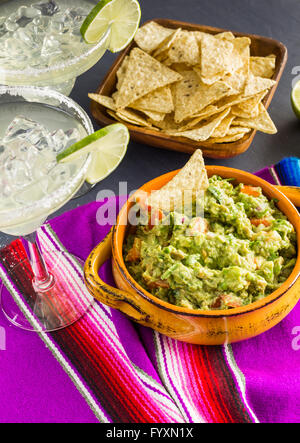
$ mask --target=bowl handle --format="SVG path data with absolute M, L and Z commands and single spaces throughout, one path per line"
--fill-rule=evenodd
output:
M 84 267 L 84 276 L 87 287 L 92 296 L 99 301 L 112 308 L 117 309 L 127 315 L 130 319 L 146 326 L 151 327 L 150 315 L 147 314 L 142 308 L 138 300 L 139 296 L 113 287 L 105 283 L 99 276 L 99 270 L 105 261 L 106 261 L 111 257 L 112 251 L 111 247 L 112 237 L 112 229 L 101 243 L 92 251 L 87 260 Z
M 299 207 L 300 205 L 300 187 L 286 186 L 276 186 L 276 188 L 280 190 L 286 197 L 290 199 L 290 200 L 295 206 Z

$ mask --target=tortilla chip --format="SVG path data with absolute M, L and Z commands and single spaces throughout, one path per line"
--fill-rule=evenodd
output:
M 225 143 L 229 143 L 237 141 L 241 139 L 245 136 L 245 132 L 241 132 L 233 135 L 228 135 L 224 137 L 218 138 L 213 138 L 209 139 L 209 143 L 210 142 L 218 144 Z
M 139 110 L 148 110 L 154 112 L 169 113 L 174 110 L 174 105 L 171 91 L 169 85 L 155 90 L 151 92 L 143 97 L 130 104 L 130 107 Z
M 186 65 L 187 64 L 181 63 L 173 63 L 169 65 L 169 68 L 181 74 L 183 72 L 190 70 L 194 69 L 193 68 Z
M 123 110 L 119 110 L 114 113 L 117 118 L 125 122 L 132 123 L 130 124 L 146 127 L 151 127 L 152 125 L 144 118 L 138 114 L 133 111 L 126 109 L 121 109 Z M 107 111 L 109 114 L 113 116 L 113 111 Z
M 234 135 L 238 134 L 243 133 L 245 134 L 250 132 L 252 130 L 251 128 L 235 126 L 232 126 L 228 131 L 227 135 L 230 136 L 230 135 Z
M 251 40 L 247 37 L 234 38 L 236 39 L 232 43 L 234 47 L 233 53 L 232 64 L 233 72 L 239 73 L 239 74 L 244 76 L 244 77 L 248 78 L 250 69 L 250 50 Z
M 257 116 L 258 117 L 245 119 L 246 118 L 238 118 L 233 121 L 233 125 L 236 126 L 240 126 L 255 129 L 265 133 L 272 134 L 278 133 L 277 132 L 277 130 L 275 126 L 266 109 L 265 109 Z
M 264 108 L 260 108 L 260 104 L 263 98 L 264 98 L 268 91 L 264 91 L 260 93 L 255 95 L 247 100 L 236 105 L 232 107 L 232 113 L 236 116 L 243 118 L 251 118 L 256 117 L 261 113 Z
M 253 96 L 242 102 L 233 107 L 234 114 L 245 118 L 251 117 L 259 115 L 260 111 L 260 109 L 259 105 L 268 92 L 268 90 L 267 90 Z
M 106 111 L 108 115 L 112 117 L 114 119 L 120 122 L 124 123 L 124 121 L 120 118 L 117 116 L 115 111 L 112 111 L 108 109 Z
M 242 94 L 238 94 L 227 97 L 226 97 L 218 101 L 215 105 L 217 107 L 218 111 L 218 112 L 222 112 L 223 110 L 229 108 L 227 107 L 232 107 L 236 105 L 240 104 L 249 99 L 249 97 L 246 97 Z
M 245 111 L 243 110 L 237 105 L 233 107 L 232 108 L 232 114 L 237 117 L 246 118 L 253 118 L 258 116 L 260 112 L 260 109 L 258 103 L 254 108 L 250 109 L 250 107 L 248 111 Z
M 210 120 L 204 123 L 199 127 L 192 129 L 188 131 L 177 132 L 173 131 L 168 131 L 167 134 L 174 136 L 185 137 L 198 142 L 205 141 L 211 137 L 217 127 L 220 125 L 224 118 L 228 116 L 230 109 L 227 110 L 215 117 Z
M 117 76 L 117 85 L 116 87 L 118 91 L 121 88 L 123 80 L 124 79 L 127 68 L 129 61 L 129 56 L 126 56 L 123 61 L 123 62 L 118 70 L 116 74 Z
M 191 199 L 195 198 L 198 193 L 203 194 L 209 185 L 207 174 L 201 150 L 196 150 L 189 161 L 173 179 L 159 191 L 152 192 L 148 199 L 148 204 L 155 208 L 159 208 L 167 212 L 172 211 L 177 208 L 182 208 L 183 206 L 184 193 L 190 191 L 189 196 L 190 194 Z M 184 200 L 184 204 L 189 203 Z
M 216 114 L 220 112 L 217 106 L 215 105 L 210 105 L 208 106 L 200 112 L 197 113 L 190 117 L 193 118 L 200 118 L 200 117 L 204 119 L 205 118 L 209 117 L 212 115 Z
M 233 88 L 237 93 L 241 92 L 242 93 L 245 87 L 247 80 L 249 76 L 250 58 L 250 40 L 247 38 L 237 38 L 232 42 L 234 47 L 232 61 L 232 72 L 223 77 L 223 81 Z
M 199 113 L 209 105 L 232 93 L 232 88 L 223 82 L 216 82 L 215 84 L 211 85 L 204 84 L 199 78 L 197 74 L 193 71 L 186 71 L 182 73 L 183 79 L 175 85 L 175 122 L 179 123 L 191 116 Z
M 168 51 L 168 64 L 179 63 L 183 63 L 186 65 L 192 66 L 198 64 L 200 61 L 200 53 L 198 43 L 194 34 L 188 31 L 181 30 L 177 35 L 170 47 Z
M 151 121 L 155 122 L 159 122 L 164 120 L 165 114 L 166 113 L 162 113 L 146 110 L 140 109 L 140 113 L 141 112 L 151 119 Z
M 203 36 L 207 35 L 206 34 L 205 32 L 199 31 L 190 31 L 190 33 L 194 35 L 195 38 L 199 45 L 199 43 L 201 43 Z
M 114 101 L 112 98 L 104 96 L 97 94 L 88 94 L 90 98 L 102 105 L 106 107 L 108 109 L 113 111 L 117 111 L 117 109 Z M 155 121 L 160 121 L 164 119 L 165 115 L 165 113 L 159 112 L 154 112 L 142 109 L 138 109 L 150 118 Z M 129 118 L 132 117 L 131 122 L 133 122 L 133 114 L 129 115 L 130 114 L 125 114 L 125 119 L 127 115 Z M 140 119 L 138 119 L 137 124 L 139 120 Z
M 235 118 L 235 116 L 229 113 L 227 117 L 223 119 L 220 124 L 216 128 L 211 135 L 211 137 L 218 138 L 224 137 L 227 135 L 232 123 Z
M 201 45 L 201 78 L 203 82 L 210 85 L 221 79 L 228 73 L 233 72 L 232 64 L 233 56 L 233 51 L 234 47 L 231 41 L 213 37 L 215 36 L 208 34 L 202 38 Z
M 145 52 L 150 53 L 157 49 L 162 42 L 176 31 L 173 29 L 166 28 L 152 21 L 139 29 L 136 34 L 134 39 L 138 46 Z
M 255 77 L 254 75 L 250 73 L 244 92 L 244 96 L 252 96 L 264 91 L 268 90 L 277 83 L 276 82 L 276 81 L 270 79 L 259 77 Z
M 210 105 L 204 109 L 201 113 L 196 114 L 192 116 L 192 120 L 185 125 L 184 129 L 189 129 L 193 127 L 199 123 L 206 118 L 224 111 L 225 110 L 238 104 L 240 104 L 249 99 L 241 94 L 238 95 L 234 95 L 227 97 L 223 98 L 213 105 Z
M 227 75 L 223 77 L 223 81 L 235 91 L 235 93 L 239 93 L 239 92 L 243 91 L 244 88 L 247 80 L 247 76 L 242 72 L 239 71 L 232 74 L 227 74 Z
M 274 76 L 276 65 L 276 58 L 275 54 L 267 57 L 251 57 L 250 60 L 250 67 L 251 71 L 254 76 L 266 78 L 270 79 Z
M 181 75 L 164 66 L 152 57 L 138 48 L 134 48 L 131 52 L 129 57 L 127 69 L 116 99 L 116 106 L 118 109 L 127 107 L 130 104 L 152 91 L 182 79 Z
M 169 113 L 168 115 L 167 113 L 162 121 L 151 121 L 152 124 L 159 128 L 164 132 L 168 131 L 169 130 L 176 130 L 174 131 L 180 130 L 180 126 L 174 121 L 174 113 Z
M 158 56 L 161 56 L 163 58 L 167 58 L 167 52 L 173 43 L 174 41 L 180 33 L 181 32 L 181 28 L 176 29 L 178 30 L 173 30 L 173 33 L 169 36 L 161 43 L 153 54 L 153 57 L 158 58 Z
M 93 93 L 89 93 L 88 95 L 90 99 L 113 111 L 117 110 L 116 109 L 115 103 L 113 99 L 110 97 L 105 96 L 98 94 Z
M 191 128 L 195 126 L 199 123 L 205 118 L 221 112 L 231 107 L 234 109 L 236 105 L 240 106 L 244 103 L 250 99 L 245 97 L 241 94 L 237 95 L 233 95 L 222 99 L 213 105 L 211 105 L 206 108 L 198 115 L 194 115 L 192 120 L 187 123 L 181 130 L 186 130 Z M 267 92 L 265 90 L 265 95 Z
M 228 40 L 230 41 L 235 40 L 235 37 L 233 33 L 229 31 L 228 32 L 226 31 L 227 32 L 223 32 L 221 33 L 215 34 L 215 38 L 218 38 Z
M 190 129 L 195 126 L 202 121 L 214 115 L 219 113 L 219 111 L 217 107 L 213 105 L 209 105 L 209 106 L 205 108 L 202 112 L 195 115 L 191 117 L 191 120 L 187 121 L 186 122 L 181 128 L 182 131 Z

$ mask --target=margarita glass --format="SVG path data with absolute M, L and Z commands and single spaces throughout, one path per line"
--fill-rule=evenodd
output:
M 0 42 L 1 46 L 0 63 L 0 84 L 12 86 L 17 85 L 29 85 L 49 87 L 66 95 L 70 94 L 75 83 L 76 77 L 87 71 L 99 61 L 109 46 L 111 30 L 110 26 L 97 44 L 87 44 L 81 37 L 80 28 L 87 15 L 98 2 L 91 0 L 38 0 L 1 0 L 0 5 Z
M 17 296 L 2 286 L 1 301 L 3 312 L 12 323 L 26 330 L 49 331 L 60 329 L 73 323 L 83 316 L 92 303 L 92 298 L 88 295 L 84 284 L 81 260 L 61 249 L 48 249 L 45 244 L 41 247 L 38 237 L 37 231 L 49 216 L 70 200 L 83 185 L 91 160 L 90 155 L 85 155 L 73 162 L 62 165 L 57 164 L 55 153 L 59 143 L 65 137 L 72 144 L 76 135 L 77 140 L 93 133 L 93 126 L 85 111 L 72 100 L 55 91 L 46 88 L 30 87 L 14 87 L 0 86 L 0 140 L 6 134 L 6 138 L 0 147 L 0 177 L 2 181 L 0 195 L 0 231 L 15 236 L 21 236 L 28 257 L 7 272 L 13 276 L 17 273 L 22 275 L 23 269 L 30 269 L 31 274 L 30 300 L 22 297 L 22 285 L 18 288 L 21 295 Z M 71 263 L 76 272 L 76 292 L 69 289 L 74 286 L 72 273 L 60 272 Z M 30 150 L 37 156 L 22 166 L 23 156 L 17 157 L 18 149 L 29 155 Z M 25 132 L 22 139 L 22 130 L 17 127 L 19 121 L 33 127 L 33 132 Z M 44 139 L 40 133 L 41 128 L 47 128 Z M 25 173 L 30 175 L 30 180 L 27 185 Z M 16 162 L 13 168 L 9 168 L 9 162 Z M 8 136 L 10 131 L 14 133 L 10 140 Z M 7 126 L 13 121 L 7 133 Z M 5 194 L 5 185 L 9 189 Z M 47 161 L 49 154 L 52 159 Z M 1 275 L 5 282 L 3 271 Z

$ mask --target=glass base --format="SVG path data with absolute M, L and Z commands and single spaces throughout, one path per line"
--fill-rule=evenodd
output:
M 65 82 L 57 84 L 41 85 L 39 86 L 45 86 L 53 90 L 57 91 L 66 96 L 69 96 L 71 93 L 74 87 L 76 81 L 76 77 Z
M 52 281 L 47 289 L 38 289 L 34 281 L 28 280 L 28 286 L 21 288 L 21 283 L 19 283 L 19 290 L 24 290 L 21 297 L 18 297 L 18 304 L 10 293 L 3 284 L 1 291 L 1 304 L 2 310 L 7 319 L 14 325 L 24 330 L 39 332 L 49 332 L 59 330 L 71 325 L 84 316 L 94 302 L 93 298 L 89 293 L 84 283 L 83 270 L 83 262 L 78 258 L 66 252 L 54 250 L 56 251 L 43 251 L 43 256 Z M 30 269 L 29 261 L 25 260 L 17 265 L 10 271 L 15 282 L 18 275 L 17 281 L 22 282 L 22 278 L 25 269 Z M 71 266 L 69 265 L 77 261 L 77 266 Z

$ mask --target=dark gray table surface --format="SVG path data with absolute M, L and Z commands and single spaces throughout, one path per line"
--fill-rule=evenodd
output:
M 272 117 L 278 129 L 278 135 L 257 134 L 251 147 L 246 153 L 232 159 L 215 161 L 207 159 L 206 164 L 219 164 L 253 172 L 267 165 L 274 164 L 286 156 L 299 156 L 300 148 L 300 122 L 296 119 L 290 104 L 290 97 L 292 82 L 296 76 L 291 73 L 299 65 L 298 76 L 300 72 L 300 0 L 140 0 L 142 12 L 142 23 L 152 18 L 170 18 L 223 28 L 248 33 L 252 33 L 274 38 L 281 41 L 287 46 L 289 53 L 289 60 L 269 110 Z M 119 182 L 128 182 L 129 191 L 137 188 L 154 177 L 183 166 L 188 159 L 189 155 L 151 147 L 131 141 L 125 158 L 117 170 L 85 196 L 71 201 L 57 213 L 60 213 L 95 200 L 99 191 L 108 189 L 118 193 Z M 117 56 L 107 52 L 98 64 L 78 79 L 71 96 L 76 101 L 91 115 L 89 109 L 90 103 L 86 93 L 95 91 Z M 7 237 L 0 235 L 0 245 L 7 241 Z M 93 120 L 95 130 L 99 128 L 98 124 Z M 51 218 L 57 215 L 52 213 Z

